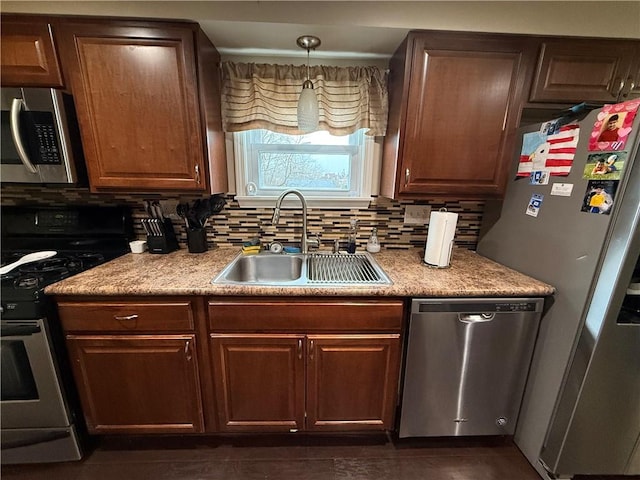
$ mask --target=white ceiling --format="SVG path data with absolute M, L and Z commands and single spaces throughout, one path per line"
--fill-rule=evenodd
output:
M 432 29 L 604 37 L 640 38 L 640 2 L 594 1 L 391 1 L 260 1 L 246 0 L 224 1 L 49 1 L 4 1 L 0 3 L 1 12 L 44 13 L 186 19 L 197 21 L 224 56 L 306 56 L 306 52 L 296 46 L 295 39 L 302 34 L 313 34 L 321 38 L 322 44 L 311 58 L 388 58 L 410 29 Z

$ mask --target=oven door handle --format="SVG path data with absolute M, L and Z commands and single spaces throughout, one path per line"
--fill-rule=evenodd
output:
M 22 337 L 31 335 L 36 334 L 41 332 L 41 327 L 37 324 L 32 325 L 2 325 L 0 328 L 0 337 Z
M 19 119 L 21 110 L 24 103 L 23 99 L 19 98 L 14 98 L 12 101 L 10 115 L 10 127 L 16 150 L 21 161 L 27 170 L 35 175 L 38 171 L 31 161 L 22 142 L 19 125 L 20 124 Z

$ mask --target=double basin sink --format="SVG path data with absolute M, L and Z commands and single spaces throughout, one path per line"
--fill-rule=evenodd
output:
M 217 276 L 212 280 L 213 284 L 254 285 L 271 286 L 343 286 L 350 287 L 367 285 L 374 286 L 392 285 L 391 280 L 368 253 L 345 254 L 313 253 L 307 254 L 277 254 L 266 252 L 249 255 L 240 254 Z

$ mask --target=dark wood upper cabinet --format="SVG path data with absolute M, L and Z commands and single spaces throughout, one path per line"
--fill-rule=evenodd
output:
M 0 42 L 0 81 L 3 86 L 26 87 L 50 87 L 54 88 L 63 86 L 63 80 L 55 45 L 51 24 L 43 17 L 33 17 L 25 15 L 2 15 L 1 19 Z
M 514 134 L 524 97 L 524 88 L 533 68 L 535 45 L 530 38 L 522 36 L 412 31 L 391 59 L 389 123 L 384 148 L 380 191 L 382 195 L 392 198 L 416 198 L 434 196 L 454 196 L 460 198 L 500 197 L 503 192 L 512 152 Z
M 213 100 L 207 89 L 216 87 L 219 81 L 217 51 L 194 23 L 157 23 L 130 21 L 65 20 L 59 24 L 60 53 L 75 99 L 92 191 L 118 190 L 139 191 L 172 190 L 176 191 L 217 192 L 226 190 L 226 161 L 221 136 L 219 99 Z
M 633 61 L 625 88 L 623 91 L 623 100 L 627 100 L 640 97 L 640 42 L 636 42 L 634 50 Z
M 601 39 L 555 39 L 542 40 L 536 70 L 531 89 L 529 100 L 533 102 L 552 102 L 579 103 L 584 101 L 599 103 L 613 103 L 625 100 L 638 95 L 638 84 L 640 80 L 640 42 L 631 40 Z

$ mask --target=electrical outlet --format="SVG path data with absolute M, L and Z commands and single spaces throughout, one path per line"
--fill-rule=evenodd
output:
M 431 211 L 431 207 L 426 205 L 408 205 L 405 207 L 404 220 L 404 224 L 418 224 L 425 225 L 428 223 Z
M 176 209 L 178 204 L 178 200 L 159 200 L 159 202 L 165 217 L 174 220 L 180 220 L 180 218 L 177 214 Z

